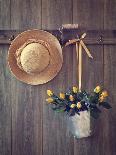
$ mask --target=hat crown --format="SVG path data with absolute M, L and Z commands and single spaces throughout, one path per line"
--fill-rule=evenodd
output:
M 50 58 L 49 52 L 47 48 L 43 45 L 40 43 L 31 43 L 29 44 L 25 47 L 24 48 L 21 53 L 21 57 L 20 57 L 22 69 L 26 72 L 30 74 L 33 74 L 41 72 L 48 66 Z

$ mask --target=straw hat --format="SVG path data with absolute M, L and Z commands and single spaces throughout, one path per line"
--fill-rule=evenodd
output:
M 8 63 L 11 71 L 18 80 L 19 78 L 19 80 L 32 85 L 36 85 L 45 83 L 53 79 L 57 74 L 60 70 L 62 66 L 63 58 L 62 53 L 62 49 L 59 42 L 56 37 L 51 34 L 48 32 L 40 30 L 28 30 L 18 35 L 12 43 L 9 49 L 8 56 Z

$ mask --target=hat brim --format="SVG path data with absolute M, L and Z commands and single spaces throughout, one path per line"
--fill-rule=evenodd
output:
M 36 29 L 32 30 L 25 31 L 17 36 L 13 41 L 10 46 L 8 53 L 8 64 L 11 71 L 15 77 L 21 81 L 26 83 L 29 84 L 34 85 L 43 84 L 48 82 L 54 78 L 58 73 L 60 70 L 62 66 L 63 61 L 62 50 L 61 46 L 59 42 L 55 36 L 50 33 L 46 31 L 40 30 L 34 30 Z M 42 40 L 48 43 L 51 49 L 50 52 L 50 62 L 47 68 L 46 68 L 41 72 L 35 75 L 33 75 L 29 74 L 22 70 L 18 67 L 17 62 L 15 56 L 16 50 L 20 48 L 23 44 L 29 40 L 30 39 L 37 39 Z

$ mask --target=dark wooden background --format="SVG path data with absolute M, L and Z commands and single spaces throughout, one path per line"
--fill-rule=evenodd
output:
M 64 63 L 61 71 L 55 79 L 45 85 L 31 86 L 20 82 L 11 75 L 7 66 L 7 52 L 10 45 L 0 45 L 0 155 L 116 155 L 116 66 L 116 45 L 91 45 L 89 47 L 94 58 L 91 62 L 85 54 L 83 54 L 83 87 L 88 90 L 94 88 L 97 84 L 101 84 L 109 90 L 111 104 L 113 108 L 110 112 L 104 110 L 99 120 L 96 121 L 96 133 L 91 137 L 79 140 L 74 139 L 72 135 L 69 132 L 62 117 L 58 114 L 56 114 L 46 105 L 45 100 L 47 96 L 45 91 L 49 88 L 54 90 L 56 94 L 60 91 L 64 91 L 77 82 L 76 75 L 76 63 L 74 50 L 70 47 L 64 50 L 63 49 Z M 95 29 L 99 30 L 104 29 L 116 29 L 116 0 L 0 0 L 0 29 L 11 29 L 24 30 L 33 28 L 44 29 L 54 29 L 58 28 L 65 23 L 78 23 L 80 27 L 83 26 L 89 29 Z

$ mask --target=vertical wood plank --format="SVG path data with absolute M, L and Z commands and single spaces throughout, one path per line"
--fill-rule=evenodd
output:
M 19 81 L 12 77 L 12 129 L 12 155 L 42 155 L 42 103 L 42 97 L 41 99 L 42 91 L 42 86 L 33 86 L 25 84 Z M 41 28 L 41 0 L 22 0 L 24 1 L 16 0 L 11 0 L 11 28 L 14 29 L 24 29 Z
M 8 46 L 0 46 L 0 67 L 1 65 L 0 70 L 0 154 L 3 155 L 7 155 L 7 154 L 11 155 L 11 95 L 10 97 L 11 93 L 11 88 L 10 75 L 6 66 L 7 66 L 7 62 L 6 58 L 7 54 Z
M 0 155 L 11 155 L 11 99 L 10 94 L 11 90 L 10 83 L 10 78 L 8 70 L 6 66 L 7 66 L 7 62 L 6 58 L 8 47 L 7 45 L 3 46 L 0 45 Z M 10 28 L 10 0 L 3 0 L 5 1 L 0 0 L 0 29 L 6 29 Z
M 11 29 L 24 29 L 22 30 L 27 29 L 25 30 L 29 29 L 36 28 L 41 28 L 41 0 L 11 0 Z
M 102 29 L 103 27 L 103 10 L 104 2 L 100 0 L 94 1 L 96 0 L 84 0 L 86 1 L 78 0 L 73 0 L 73 23 L 78 23 L 80 27 L 86 27 L 86 29 Z M 93 45 L 95 46 L 88 46 L 89 50 L 90 48 L 91 53 L 94 58 L 93 60 L 90 60 L 85 52 L 84 50 L 83 52 L 83 68 L 82 87 L 87 90 L 89 91 L 93 89 L 96 85 L 101 84 L 103 85 L 103 47 L 98 45 Z M 104 118 L 103 116 L 100 116 L 100 119 L 96 121 L 95 120 L 96 131 L 93 136 L 79 140 L 75 140 L 74 154 L 77 155 L 88 155 L 92 154 L 97 155 L 104 155 L 102 154 L 103 144 L 103 130 L 100 129 L 103 128 L 103 124 Z M 73 67 L 76 68 L 76 64 L 74 60 L 74 64 Z M 75 58 L 75 53 L 74 56 Z
M 0 29 L 2 29 L 2 30 L 10 28 L 10 0 L 3 0 L 5 1 L 1 0 L 0 1 Z
M 56 29 L 60 27 L 61 26 L 63 25 L 61 24 L 72 23 L 72 1 L 70 0 L 64 1 L 66 0 L 42 0 L 42 27 L 44 29 L 48 28 L 49 29 Z
M 64 61 L 62 69 L 60 72 L 54 79 L 44 86 L 43 97 L 43 146 L 43 155 L 73 155 L 74 151 L 73 146 L 73 138 L 70 134 L 67 128 L 66 122 L 64 114 L 55 113 L 50 107 L 46 105 L 45 98 L 47 98 L 46 91 L 47 89 L 51 89 L 57 94 L 61 91 L 66 91 L 67 88 L 71 86 L 73 81 L 72 78 L 72 72 L 73 66 L 72 62 L 73 62 L 72 58 L 71 48 L 65 48 L 63 51 Z M 64 23 L 72 23 L 72 1 L 70 0 L 64 1 L 66 0 L 43 0 L 42 3 L 42 28 L 46 29 L 54 29 L 58 28 Z
M 104 146 L 103 153 L 109 155 L 107 154 L 115 155 L 116 153 L 116 149 L 115 144 L 116 146 L 116 139 L 113 137 L 116 137 L 116 104 L 115 106 L 116 98 L 116 93 L 115 95 L 116 89 L 116 66 L 115 68 L 116 62 L 116 51 L 115 53 L 116 46 L 108 45 L 110 46 L 106 45 L 108 46 L 104 46 L 104 86 L 108 89 L 109 93 L 109 102 L 111 103 L 112 107 L 111 111 L 109 112 L 106 111 L 105 116 L 106 117 L 104 127 L 105 127 L 104 136 L 104 142 L 105 140 Z M 116 1 L 114 0 L 110 0 L 112 1 L 105 0 L 104 11 L 104 29 L 116 29 L 116 22 L 115 18 L 116 10 Z

